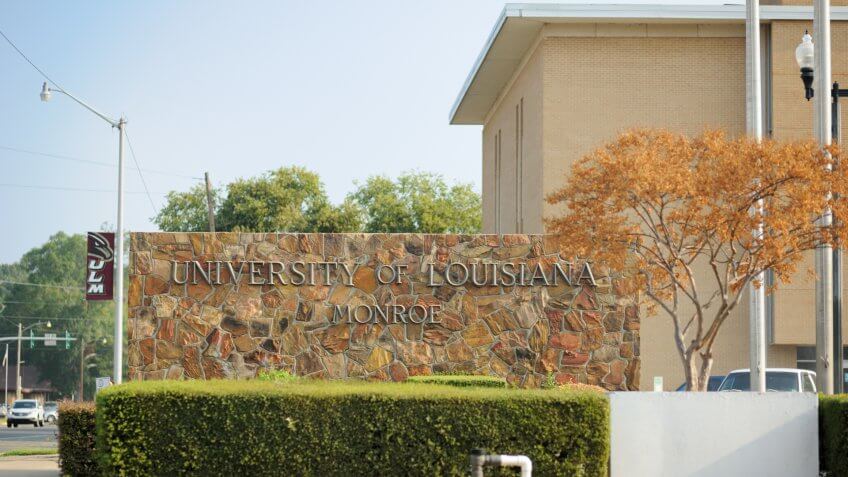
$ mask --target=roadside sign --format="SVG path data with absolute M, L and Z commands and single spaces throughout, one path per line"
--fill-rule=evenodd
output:
M 102 389 L 109 386 L 111 383 L 111 377 L 97 377 L 96 380 L 96 392 L 98 392 Z
M 655 376 L 653 379 L 653 388 L 654 392 L 662 392 L 663 390 L 663 377 L 661 376 Z
M 44 342 L 45 346 L 56 346 L 57 342 L 56 339 L 57 335 L 54 333 L 45 333 L 44 338 L 45 338 Z
M 86 300 L 112 300 L 113 296 L 114 252 L 115 234 L 103 232 L 89 232 L 87 239 L 87 265 L 86 288 Z

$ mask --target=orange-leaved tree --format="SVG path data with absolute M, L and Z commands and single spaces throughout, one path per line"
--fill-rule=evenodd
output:
M 781 142 L 731 138 L 720 132 L 710 131 L 693 138 L 663 130 L 633 130 L 579 160 L 574 166 L 564 187 L 548 196 L 549 203 L 564 206 L 561 214 L 548 220 L 549 232 L 561 234 L 566 253 L 590 258 L 620 272 L 622 290 L 641 295 L 650 315 L 659 312 L 673 321 L 673 336 L 685 373 L 688 390 L 705 390 L 713 361 L 713 349 L 721 328 L 750 286 L 764 286 L 757 277 L 769 269 L 774 274 L 775 284 L 788 281 L 802 259 L 803 253 L 842 236 L 842 225 L 825 228 L 819 219 L 826 208 L 845 218 L 848 181 L 843 167 L 830 170 L 839 153 L 835 148 L 825 151 L 811 141 Z M 762 222 L 763 234 L 753 234 Z

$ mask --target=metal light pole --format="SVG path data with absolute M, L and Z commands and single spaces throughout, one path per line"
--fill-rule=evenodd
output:
M 9 362 L 8 355 L 8 342 L 5 349 L 5 357 L 4 361 L 5 373 L 4 386 L 5 384 L 4 395 L 4 401 L 3 405 L 6 413 L 8 416 L 8 366 Z
M 836 248 L 832 250 L 832 297 L 833 317 L 831 326 L 832 332 L 833 364 L 832 368 L 834 393 L 840 393 L 844 391 L 842 331 L 842 255 L 841 244 L 837 244 Z M 805 98 L 809 100 L 815 97 L 813 83 L 815 78 L 814 63 L 814 46 L 809 34 L 805 33 L 801 43 L 796 50 L 796 58 L 801 69 L 801 76 L 805 89 Z M 831 99 L 830 111 L 831 127 L 830 131 L 832 140 L 838 142 L 840 134 L 840 97 L 848 97 L 848 89 L 841 89 L 838 82 L 834 82 L 831 87 L 829 98 Z M 831 214 L 831 221 L 838 219 Z M 841 167 L 838 163 L 835 167 Z
M 814 98 L 814 130 L 816 139 L 822 147 L 830 146 L 832 138 L 832 106 L 827 103 L 830 98 L 821 92 L 827 91 L 831 83 L 830 12 L 829 0 L 814 0 L 813 38 L 805 34 L 800 45 L 796 49 L 796 59 L 801 69 L 801 77 L 804 83 L 806 100 Z M 816 307 L 816 371 L 819 391 L 829 395 L 834 393 L 833 353 L 834 347 L 834 257 L 833 248 L 828 244 L 821 244 L 816 248 L 815 255 L 816 281 L 815 293 Z M 819 219 L 819 226 L 824 227 L 831 227 L 833 219 L 832 212 L 828 207 Z M 818 96 L 813 95 L 815 90 L 821 91 Z
M 119 132 L 118 157 L 118 187 L 116 245 L 115 262 L 116 289 L 115 298 L 115 309 L 113 375 L 114 382 L 119 385 L 122 381 L 123 329 L 123 273 L 124 249 L 123 226 L 123 155 L 124 131 L 126 123 L 126 119 L 122 117 L 115 120 L 101 113 L 86 103 L 55 85 L 57 88 L 50 88 L 44 81 L 40 95 L 42 101 L 46 102 L 50 100 L 53 92 L 58 92 L 67 96 L 83 107 L 110 124 L 113 128 L 117 128 Z
M 21 350 L 22 324 L 19 322 L 18 329 L 17 352 L 17 358 L 16 362 L 17 366 L 16 377 L 16 400 L 22 398 L 21 381 Z
M 816 268 L 818 278 L 816 284 L 816 345 L 817 363 L 816 368 L 819 390 L 826 394 L 833 394 L 832 352 L 833 346 L 833 250 L 829 244 L 824 244 L 816 248 Z M 815 87 L 821 92 L 827 91 L 831 83 L 830 12 L 829 0 L 814 0 L 814 20 L 813 25 L 815 41 L 818 51 L 815 55 Z M 814 98 L 814 125 L 819 143 L 824 147 L 831 144 L 831 124 L 829 100 L 826 94 L 820 94 L 818 98 Z M 821 218 L 821 227 L 829 227 L 832 223 L 831 211 L 827 208 Z
M 51 328 L 51 322 L 38 322 L 25 328 L 22 327 L 22 323 L 19 322 L 18 326 L 17 347 L 17 354 L 16 389 L 16 399 L 22 399 L 22 389 L 21 366 L 21 358 L 22 340 L 23 332 L 31 328 L 44 324 L 46 324 L 47 328 Z
M 117 126 L 119 133 L 118 162 L 118 189 L 116 242 L 117 250 L 115 264 L 116 269 L 114 274 L 116 278 L 114 341 L 113 374 L 114 382 L 119 385 L 122 381 L 123 330 L 123 275 L 124 245 L 123 222 L 123 187 L 124 183 L 123 170 L 123 151 L 125 120 L 122 116 L 118 122 Z
M 759 0 L 746 0 L 746 61 L 747 65 L 746 78 L 747 130 L 749 136 L 761 143 L 763 137 L 761 72 Z M 765 274 L 761 272 L 755 278 L 760 287 L 750 284 L 749 319 L 749 328 L 750 390 L 756 392 L 766 392 L 766 386 L 765 287 Z M 760 221 L 752 232 L 755 238 L 760 239 L 763 234 L 763 225 Z M 753 213 L 762 215 L 764 203 L 760 198 Z
M 834 392 L 840 394 L 845 391 L 844 386 L 845 381 L 843 365 L 842 312 L 842 296 L 843 292 L 842 273 L 842 243 L 837 243 L 833 256 L 834 292 L 833 306 L 834 310 L 833 330 L 834 338 Z M 834 82 L 831 91 L 832 105 L 831 103 L 832 137 L 834 142 L 840 142 L 840 125 L 841 109 L 839 101 L 839 97 L 848 97 L 848 89 L 840 89 L 839 82 Z M 840 163 L 835 167 L 843 167 Z

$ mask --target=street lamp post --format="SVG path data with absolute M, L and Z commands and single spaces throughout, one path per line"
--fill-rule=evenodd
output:
M 93 350 L 90 354 L 86 354 L 86 348 L 89 343 L 86 343 L 85 338 L 80 338 L 80 370 L 78 389 L 79 395 L 77 400 L 81 402 L 84 401 L 84 389 L 85 361 L 95 356 L 96 356 L 96 348 L 97 340 L 92 341 L 91 343 Z M 104 336 L 102 339 L 102 345 L 107 345 L 107 340 Z
M 126 119 L 121 116 L 117 121 L 101 113 L 86 103 L 59 87 L 51 88 L 44 81 L 40 95 L 42 101 L 46 102 L 50 100 L 53 92 L 58 92 L 67 96 L 88 110 L 108 123 L 119 131 L 118 158 L 118 186 L 116 242 L 115 265 L 116 288 L 115 297 L 114 351 L 113 362 L 113 376 L 114 382 L 119 385 L 122 381 L 123 327 L 123 272 L 124 248 L 123 225 L 123 147 L 125 131 Z
M 52 327 L 51 321 L 46 322 L 38 322 L 23 328 L 21 323 L 19 322 L 18 328 L 17 347 L 17 359 L 16 382 L 16 399 L 22 399 L 22 390 L 21 367 L 21 353 L 23 332 L 40 325 L 45 324 L 48 329 Z
M 832 302 L 833 314 L 832 329 L 833 393 L 841 393 L 844 389 L 842 331 L 842 253 L 841 246 L 836 246 L 832 253 L 832 277 L 833 295 Z M 796 56 L 805 90 L 805 97 L 808 101 L 815 96 L 814 80 L 815 76 L 815 48 L 809 33 L 805 32 L 802 41 L 796 49 Z M 838 81 L 831 84 L 830 96 L 831 104 L 830 110 L 831 136 L 833 141 L 838 142 L 840 134 L 840 110 L 839 97 L 848 97 L 848 89 L 841 89 Z M 822 353 L 817 349 L 817 362 L 821 360 Z M 838 219 L 835 217 L 831 217 L 831 222 Z

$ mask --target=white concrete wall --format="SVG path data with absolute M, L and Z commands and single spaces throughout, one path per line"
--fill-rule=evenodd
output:
M 816 395 L 809 393 L 748 393 L 632 392 L 610 394 L 611 414 L 611 477 L 697 476 L 702 477 L 762 476 L 779 477 L 817 476 L 818 470 L 818 401 Z

